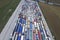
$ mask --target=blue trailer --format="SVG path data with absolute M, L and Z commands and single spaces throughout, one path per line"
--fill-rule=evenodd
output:
M 17 40 L 21 40 L 21 36 L 18 35 Z
M 19 26 L 18 33 L 22 33 L 23 28 L 21 24 Z
M 45 35 L 41 24 L 40 26 L 40 31 L 42 34 L 41 33 L 42 37 L 42 40 L 45 40 Z
M 33 26 L 31 25 L 33 25 L 31 21 L 30 24 L 30 28 L 31 30 Z

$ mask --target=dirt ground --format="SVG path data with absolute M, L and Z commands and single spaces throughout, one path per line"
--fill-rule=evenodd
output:
M 60 5 L 60 0 L 49 0 L 50 2 L 59 3 Z
M 53 9 L 51 5 L 48 5 L 43 3 L 39 3 L 42 10 L 44 16 L 50 29 L 52 33 L 52 35 L 56 36 L 55 37 L 55 40 L 60 40 L 60 18 L 58 14 L 60 14 L 60 10 L 59 12 L 60 9 L 60 7 L 53 6 Z M 57 13 L 58 11 L 59 13 Z M 57 8 L 54 8 L 55 7 Z M 58 9 L 58 8 L 59 8 L 59 9 Z

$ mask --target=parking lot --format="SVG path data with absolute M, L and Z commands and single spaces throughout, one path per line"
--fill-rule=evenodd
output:
M 6 26 L 3 32 L 2 32 L 0 37 L 2 37 L 1 40 L 53 40 L 52 36 L 51 34 L 50 31 L 45 21 L 45 20 L 41 11 L 41 9 L 39 8 L 38 3 L 34 1 L 31 1 L 31 0 L 23 0 L 21 1 L 20 6 L 18 5 L 17 9 L 15 10 L 14 14 L 12 16 L 8 22 L 9 24 L 6 24 Z M 20 8 L 22 8 L 20 9 Z M 10 21 L 10 23 L 9 22 Z M 5 31 L 5 33 L 4 32 Z M 7 34 L 5 35 L 5 34 Z M 22 3 L 22 4 L 21 4 Z M 10 26 L 9 25 L 10 25 Z M 9 26 L 9 27 L 8 26 Z M 8 28 L 7 27 L 8 27 Z M 6 29 L 7 28 L 7 29 Z M 8 31 L 7 30 L 8 30 Z M 2 33 L 3 33 L 3 34 Z M 4 35 L 3 34 L 4 34 Z M 3 35 L 3 36 L 2 36 Z

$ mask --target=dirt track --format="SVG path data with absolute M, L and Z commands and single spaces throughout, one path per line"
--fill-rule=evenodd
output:
M 50 12 L 49 7 L 46 6 L 48 5 L 46 5 L 42 3 L 41 2 L 40 6 L 42 10 L 46 20 L 50 29 L 52 33 L 55 37 L 56 40 L 60 40 L 60 18 L 51 10 Z M 46 10 L 45 11 L 45 9 L 46 9 Z

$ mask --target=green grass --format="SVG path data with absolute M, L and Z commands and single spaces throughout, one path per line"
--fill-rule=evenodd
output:
M 4 1 L 5 1 L 2 5 L 1 3 L 0 10 L 0 32 L 1 32 L 8 20 L 16 8 L 18 4 L 20 1 L 21 0 L 5 0 L 7 1 L 3 0 L 0 0 L 1 2 L 0 3 Z M 7 3 L 6 4 L 6 2 L 7 2 Z

